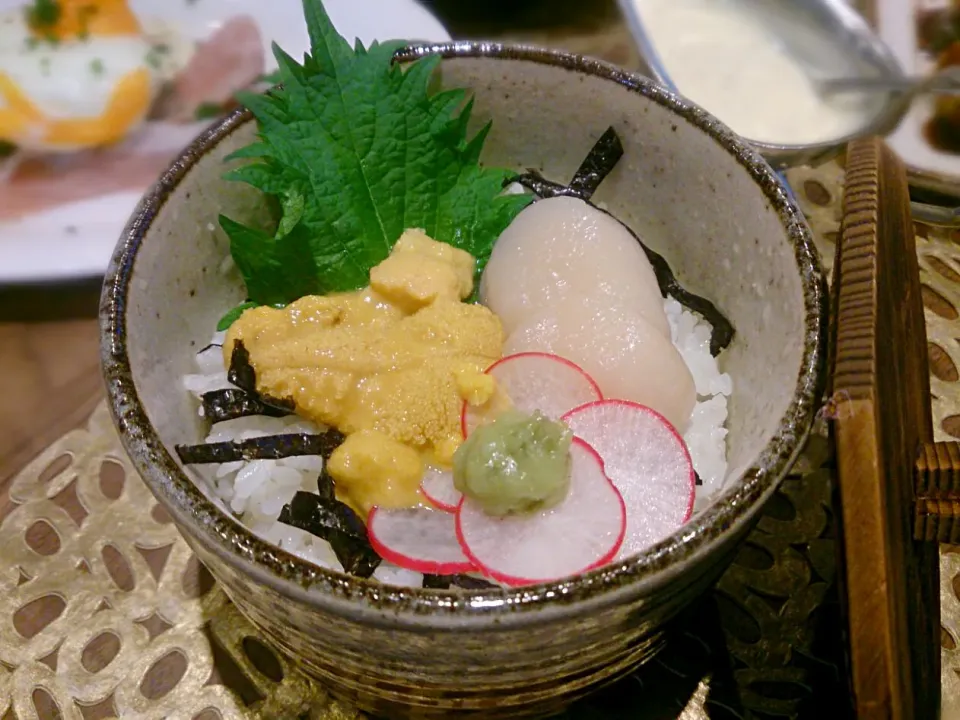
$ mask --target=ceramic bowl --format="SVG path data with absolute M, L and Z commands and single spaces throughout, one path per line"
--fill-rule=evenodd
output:
M 738 334 L 721 361 L 736 383 L 729 407 L 729 474 L 722 494 L 678 531 L 638 557 L 561 582 L 512 590 L 442 591 L 399 589 L 329 572 L 262 541 L 231 517 L 174 457 L 174 444 L 198 442 L 202 420 L 180 382 L 225 309 L 242 299 L 242 287 L 219 271 L 228 249 L 216 226 L 219 213 L 252 223 L 263 221 L 263 203 L 251 187 L 222 181 L 226 155 L 253 139 L 256 125 L 244 111 L 235 113 L 193 143 L 144 197 L 121 238 L 106 277 L 101 306 L 103 368 L 111 406 L 122 440 L 138 471 L 231 599 L 277 649 L 291 656 L 339 696 L 388 717 L 445 717 L 453 710 L 488 718 L 537 715 L 555 711 L 599 684 L 620 677 L 651 656 L 662 644 L 664 624 L 716 580 L 805 442 L 821 396 L 825 359 L 825 284 L 807 225 L 770 167 L 721 123 L 654 83 L 600 62 L 549 50 L 481 43 L 455 43 L 404 50 L 401 61 L 434 51 L 443 54 L 442 83 L 476 90 L 475 124 L 495 120 L 485 148 L 485 162 L 519 169 L 538 168 L 549 178 L 569 179 L 597 137 L 612 124 L 626 147 L 624 156 L 595 197 L 667 258 L 683 283 L 713 301 L 732 321 Z

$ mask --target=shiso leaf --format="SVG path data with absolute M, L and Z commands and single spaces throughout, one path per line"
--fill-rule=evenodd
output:
M 262 95 L 243 95 L 243 100 L 258 122 L 259 140 L 233 154 L 253 161 L 229 173 L 227 178 L 252 185 L 280 202 L 282 212 L 278 230 L 272 235 L 221 217 L 250 299 L 260 304 L 287 303 L 304 295 L 353 290 L 366 285 L 370 268 L 385 259 L 405 228 L 420 228 L 433 238 L 467 250 L 477 258 L 478 277 L 499 234 L 532 199 L 528 194 L 501 195 L 509 171 L 479 166 L 479 156 L 489 125 L 470 138 L 467 130 L 471 106 L 463 89 L 429 93 L 430 82 L 441 59 L 435 55 L 418 60 L 403 70 L 392 61 L 402 42 L 350 46 L 335 30 L 320 0 L 304 0 L 304 11 L 312 48 L 300 64 L 274 45 L 281 85 Z
M 272 460 L 305 455 L 316 455 L 327 457 L 343 441 L 343 435 L 333 430 L 318 434 L 309 434 L 295 433 L 256 437 L 238 441 L 231 441 L 190 445 L 178 445 L 174 448 L 183 464 L 207 464 L 266 459 Z
M 301 529 L 329 542 L 346 573 L 361 577 L 370 577 L 382 561 L 369 543 L 364 523 L 349 506 L 337 500 L 324 498 L 309 492 L 299 491 L 289 504 L 285 505 L 278 518 L 279 522 Z
M 266 405 L 255 396 L 241 389 L 227 388 L 204 393 L 201 398 L 204 417 L 212 423 L 217 423 L 248 416 L 262 415 L 272 417 L 281 417 L 291 414 L 286 410 Z
M 314 255 L 304 227 L 285 228 L 285 234 L 275 237 L 256 229 L 245 226 L 221 215 L 219 219 L 220 225 L 230 238 L 232 255 L 245 282 L 248 296 L 255 305 L 268 305 L 281 304 L 311 293 L 314 288 L 316 270 Z
M 246 310 L 253 307 L 257 307 L 257 303 L 251 301 L 247 301 L 228 311 L 219 321 L 216 327 L 218 332 L 225 332 L 242 314 Z

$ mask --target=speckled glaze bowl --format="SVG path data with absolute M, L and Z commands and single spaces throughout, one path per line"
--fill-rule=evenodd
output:
M 505 591 L 435 591 L 392 588 L 326 571 L 258 539 L 220 507 L 175 459 L 173 445 L 198 441 L 202 420 L 179 382 L 224 311 L 242 298 L 242 287 L 219 271 L 228 247 L 216 226 L 219 212 L 250 223 L 263 221 L 263 203 L 250 187 L 223 181 L 224 157 L 253 138 L 255 125 L 244 111 L 233 114 L 190 146 L 143 199 L 122 236 L 107 273 L 101 307 L 103 369 L 113 413 L 124 444 L 138 470 L 190 544 L 240 609 L 278 649 L 292 656 L 340 696 L 387 717 L 448 717 L 453 710 L 486 718 L 546 715 L 650 658 L 662 644 L 664 624 L 715 581 L 803 445 L 823 390 L 825 286 L 808 228 L 770 167 L 716 120 L 649 81 L 597 61 L 546 50 L 489 44 L 456 43 L 406 50 L 402 60 L 432 51 L 443 54 L 442 83 L 476 90 L 475 123 L 494 118 L 484 161 L 510 167 L 539 169 L 549 178 L 568 180 L 597 137 L 612 124 L 622 138 L 626 154 L 595 196 L 667 258 L 683 283 L 715 302 L 734 324 L 738 334 L 721 361 L 735 382 L 729 413 L 729 478 L 721 496 L 680 530 L 639 557 L 562 582 Z

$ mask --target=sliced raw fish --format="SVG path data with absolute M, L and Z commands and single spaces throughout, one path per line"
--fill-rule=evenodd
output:
M 597 298 L 626 307 L 645 318 L 660 333 L 669 339 L 670 332 L 656 275 L 642 247 L 631 233 L 616 219 L 578 198 L 559 196 L 535 202 L 523 210 L 498 238 L 481 280 L 480 300 L 499 316 L 508 335 L 525 321 L 561 301 L 570 299 Z
M 176 76 L 154 109 L 154 117 L 179 122 L 187 122 L 193 120 L 199 107 L 205 104 L 224 105 L 232 101 L 237 92 L 254 84 L 265 73 L 266 63 L 260 30 L 255 20 L 248 16 L 237 16 L 229 19 L 205 41 L 199 43 L 187 66 Z
M 521 323 L 507 339 L 503 352 L 510 354 L 531 351 L 550 352 L 574 362 L 595 380 L 605 398 L 619 398 L 633 401 L 652 408 L 663 415 L 682 432 L 686 430 L 696 399 L 694 380 L 681 355 L 669 338 L 662 335 L 643 317 L 622 305 L 612 304 L 603 299 L 572 298 L 563 301 L 546 311 Z

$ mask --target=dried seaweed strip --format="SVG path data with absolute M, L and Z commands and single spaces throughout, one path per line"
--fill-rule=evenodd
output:
M 371 577 L 382 561 L 381 559 L 366 540 L 363 541 L 335 532 L 327 539 L 345 572 L 358 577 L 367 578 Z
M 295 404 L 291 398 L 275 398 L 258 392 L 256 385 L 256 378 L 255 371 L 250 362 L 250 355 L 243 342 L 237 339 L 233 345 L 228 373 L 228 381 L 239 388 L 255 396 L 265 405 L 292 413 L 295 409 Z
M 367 534 L 365 525 L 358 515 L 346 504 L 337 500 L 328 500 L 310 492 L 298 491 L 293 498 L 281 511 L 277 521 L 297 526 L 320 537 L 322 531 L 332 530 L 360 539 L 366 539 Z
M 264 404 L 258 397 L 238 388 L 227 388 L 204 393 L 201 397 L 204 416 L 213 423 L 217 423 L 238 418 L 259 415 L 278 417 L 289 415 L 289 411 Z
M 424 574 L 423 578 L 422 587 L 428 589 L 448 589 L 452 587 L 471 590 L 493 589 L 498 587 L 494 584 L 481 578 L 465 574 L 449 575 L 444 575 Z
M 423 574 L 422 587 L 426 589 L 449 589 L 451 586 L 451 577 L 449 576 L 430 574 Z
M 175 449 L 183 464 L 204 464 L 233 462 L 247 460 L 274 459 L 307 455 L 318 455 L 326 458 L 343 440 L 343 435 L 335 431 L 328 431 L 320 434 L 284 434 L 251 438 L 246 440 L 176 446 Z
M 695 486 L 702 486 L 703 482 L 701 477 L 695 470 Z
M 565 185 L 548 180 L 541 175 L 537 170 L 529 169 L 526 173 L 518 175 L 510 179 L 507 184 L 514 182 L 518 183 L 532 192 L 540 199 L 545 199 L 560 196 L 573 197 L 584 200 L 587 199 L 578 191 Z
M 331 500 L 335 499 L 335 483 L 328 471 L 325 462 L 323 469 L 318 477 L 317 484 L 317 488 L 318 496 L 325 500 Z
M 585 200 L 589 200 L 602 182 L 614 168 L 624 153 L 620 138 L 612 126 L 604 132 L 591 149 L 575 174 L 569 185 L 570 189 L 575 191 Z
M 236 386 L 252 394 L 257 394 L 255 371 L 250 362 L 250 355 L 243 341 L 237 340 L 233 344 L 228 372 L 228 380 Z
M 710 349 L 711 354 L 715 357 L 732 342 L 735 332 L 733 326 L 714 304 L 707 299 L 687 291 L 676 279 L 666 260 L 661 256 L 648 248 L 640 242 L 653 268 L 663 295 L 672 297 L 682 305 L 699 314 L 712 326 L 711 332 Z
M 312 493 L 300 491 L 281 511 L 277 521 L 305 531 L 328 542 L 346 572 L 359 577 L 370 577 L 382 560 L 370 545 L 364 523 L 354 511 L 345 504 L 334 499 L 326 499 Z

